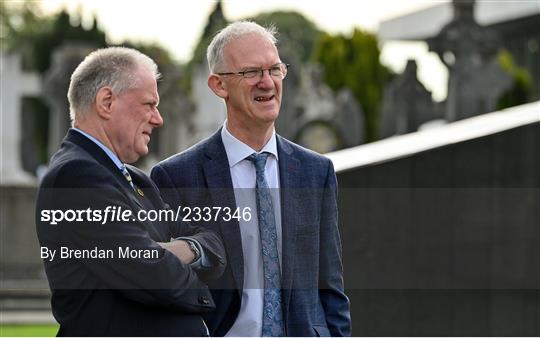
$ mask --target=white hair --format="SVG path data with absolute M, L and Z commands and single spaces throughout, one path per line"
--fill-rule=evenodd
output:
M 243 36 L 255 34 L 266 38 L 275 45 L 277 42 L 275 35 L 277 34 L 277 30 L 275 26 L 263 27 L 254 22 L 248 21 L 238 21 L 230 24 L 215 35 L 207 49 L 207 57 L 209 68 L 212 73 L 215 73 L 219 71 L 223 71 L 222 67 L 224 66 L 224 48 L 230 41 Z
M 77 67 L 72 75 L 67 96 L 70 106 L 70 117 L 73 122 L 77 116 L 81 116 L 85 114 L 95 102 L 96 96 L 99 90 L 106 86 L 110 86 L 115 93 L 120 94 L 125 91 L 137 87 L 137 79 L 134 73 L 142 66 L 152 72 L 157 81 L 160 77 L 156 63 L 150 58 L 144 54 L 134 49 L 122 47 L 108 47 L 110 48 L 99 49 L 89 54 Z

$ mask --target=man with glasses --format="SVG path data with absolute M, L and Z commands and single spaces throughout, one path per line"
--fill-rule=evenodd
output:
M 226 102 L 227 119 L 221 129 L 195 146 L 156 165 L 151 176 L 161 190 L 164 200 L 174 208 L 179 206 L 208 207 L 233 210 L 233 217 L 210 216 L 219 220 L 205 225 L 221 234 L 226 248 L 228 264 L 225 272 L 221 278 L 209 284 L 216 304 L 216 310 L 205 318 L 213 336 L 350 336 L 349 302 L 343 290 L 341 247 L 337 226 L 336 179 L 332 163 L 326 158 L 292 143 L 276 134 L 274 124 L 279 114 L 283 85 L 289 66 L 280 59 L 276 46 L 275 29 L 262 27 L 252 22 L 237 22 L 231 24 L 216 35 L 208 47 L 207 56 L 211 73 L 208 79 L 209 88 Z

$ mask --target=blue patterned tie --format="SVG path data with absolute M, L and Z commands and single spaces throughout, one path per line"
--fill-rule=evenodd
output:
M 135 190 L 135 187 L 132 181 L 131 175 L 130 174 L 127 169 L 125 165 L 122 165 L 122 172 L 124 176 L 134 190 Z
M 263 261 L 264 281 L 263 321 L 262 330 L 262 336 L 270 337 L 283 336 L 283 316 L 281 304 L 281 277 L 278 252 L 277 247 L 277 234 L 275 222 L 275 216 L 269 187 L 265 177 L 265 164 L 269 153 L 254 154 L 246 158 L 254 163 L 256 171 L 256 181 L 258 218 Z

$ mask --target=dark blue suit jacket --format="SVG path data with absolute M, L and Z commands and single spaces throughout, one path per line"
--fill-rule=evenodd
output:
M 277 136 L 281 193 L 283 259 L 282 268 L 283 310 L 287 336 L 348 336 L 351 332 L 351 326 L 348 297 L 344 294 L 342 272 L 341 247 L 337 225 L 336 178 L 332 163 L 326 158 Z M 178 206 L 205 206 L 236 207 L 229 166 L 220 131 L 212 136 L 182 153 L 160 162 L 152 170 L 151 177 L 160 189 L 164 199 L 173 209 Z M 212 335 L 221 336 L 226 334 L 234 322 L 239 311 L 243 284 L 243 255 L 238 220 L 226 222 L 222 220 L 217 223 L 207 222 L 206 226 L 218 232 L 222 237 L 226 249 L 228 265 L 221 278 L 209 283 L 216 305 L 216 311 L 204 315 Z
M 42 218 L 42 210 L 58 210 L 104 210 L 109 206 L 133 211 L 166 208 L 156 187 L 144 173 L 134 167 L 128 167 L 134 183 L 144 191 L 144 197 L 136 193 L 110 158 L 95 143 L 76 131 L 70 130 L 57 153 L 52 157 L 49 170 L 41 183 L 36 206 L 36 221 L 38 237 L 41 245 L 58 251 L 62 247 L 79 250 L 96 248 L 115 251 L 115 258 L 97 259 L 59 258 L 59 251 L 53 261 L 45 260 L 45 268 L 52 293 L 52 308 L 54 316 L 60 324 L 59 336 L 201 336 L 207 333 L 200 313 L 212 310 L 214 306 L 210 293 L 203 280 L 218 277 L 224 270 L 224 249 L 218 235 L 206 229 L 179 222 L 112 221 L 110 215 L 107 224 L 92 222 L 59 222 L 54 226 Z M 156 243 L 169 241 L 171 237 L 192 236 L 200 243 L 216 269 L 195 271 Z M 159 250 L 158 258 L 118 258 L 118 247 L 147 250 Z

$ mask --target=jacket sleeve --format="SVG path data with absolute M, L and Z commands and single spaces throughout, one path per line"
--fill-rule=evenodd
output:
M 190 223 L 179 220 L 178 222 L 170 222 L 172 237 L 189 237 L 195 239 L 201 245 L 211 264 L 209 267 L 202 267 L 195 269 L 196 272 L 202 280 L 206 282 L 220 277 L 225 269 L 226 261 L 226 256 L 224 247 L 220 236 L 213 231 L 202 226 L 198 226 Z M 152 183 L 155 189 L 159 189 L 163 199 L 173 205 L 182 205 L 177 189 L 175 188 L 167 171 L 158 165 L 153 168 L 151 173 Z
M 340 234 L 338 230 L 337 203 L 337 183 L 335 174 L 332 163 L 328 161 L 329 163 L 323 195 L 320 244 L 320 268 L 319 291 L 320 297 L 325 314 L 328 328 L 331 336 L 351 336 L 351 323 L 349 301 L 344 292 L 342 259 Z

